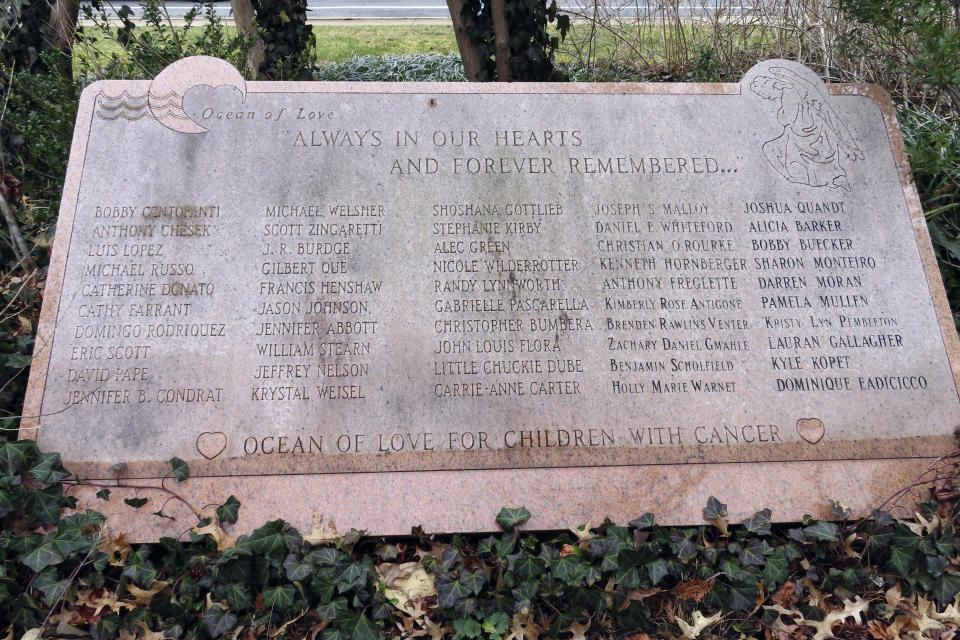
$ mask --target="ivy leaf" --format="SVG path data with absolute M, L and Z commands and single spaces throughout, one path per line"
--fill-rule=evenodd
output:
M 521 552 L 507 556 L 508 570 L 521 579 L 537 577 L 543 573 L 545 569 L 544 563 L 539 559 L 526 553 Z
M 158 573 L 153 564 L 149 559 L 150 547 L 146 545 L 140 547 L 132 553 L 128 555 L 126 564 L 123 568 L 122 575 L 126 576 L 143 588 L 149 588 L 157 577 Z
M 181 483 L 189 477 L 189 469 L 187 463 L 178 457 L 172 457 L 169 461 L 174 473 L 177 483 Z
M 283 534 L 286 523 L 279 519 L 268 523 L 256 530 L 249 537 L 247 541 L 251 550 L 257 553 L 269 556 L 277 555 L 287 550 L 286 540 Z
M 960 575 L 945 571 L 937 582 L 933 590 L 933 596 L 941 606 L 945 606 L 952 602 L 958 593 L 960 593 Z
M 36 575 L 32 582 L 32 586 L 40 591 L 44 594 L 44 603 L 51 607 L 55 603 L 65 594 L 69 584 L 69 579 L 58 579 L 57 570 L 51 567 Z
M 296 592 L 295 587 L 289 583 L 264 589 L 262 593 L 265 606 L 269 609 L 284 613 L 293 609 Z
M 283 563 L 283 567 L 285 571 L 287 579 L 291 581 L 298 581 L 302 580 L 311 574 L 312 570 L 310 563 L 305 559 L 300 557 L 292 553 L 286 556 Z
M 499 547 L 499 541 L 493 536 L 489 536 L 480 540 L 477 545 L 477 553 L 487 555 L 494 555 Z
M 727 513 L 727 506 L 719 501 L 714 496 L 710 496 L 707 505 L 703 511 L 704 518 L 718 529 L 723 536 L 729 536 L 728 523 L 726 519 Z
M 338 592 L 342 593 L 354 587 L 361 587 L 365 584 L 367 573 L 367 568 L 362 564 L 357 562 L 353 562 L 347 565 L 339 575 L 334 578 L 337 585 Z
M 321 634 L 321 640 L 351 640 L 344 630 L 338 627 L 334 628 L 328 628 L 323 630 Z
M 341 625 L 345 633 L 349 634 L 350 640 L 377 640 L 380 636 L 380 628 L 363 613 L 350 615 Z
M 551 563 L 551 573 L 556 579 L 573 586 L 578 586 L 582 583 L 585 572 L 584 567 L 577 556 L 573 555 L 569 555 L 561 558 Z
M 4 517 L 13 511 L 15 507 L 13 499 L 8 491 L 0 490 L 0 518 Z
M 236 523 L 238 518 L 238 514 L 241 504 L 232 494 L 224 503 L 217 508 L 216 513 L 218 520 L 222 523 Z
M 231 608 L 241 612 L 251 610 L 254 606 L 254 601 L 250 594 L 249 590 L 245 584 L 235 582 L 229 585 L 227 596 L 227 601 Z
M 677 546 L 677 557 L 682 562 L 687 563 L 697 558 L 698 552 L 696 545 L 690 539 L 682 539 Z
M 46 486 L 59 482 L 65 478 L 69 477 L 69 473 L 63 470 L 59 453 L 50 453 L 38 452 L 38 459 L 30 469 L 30 473 L 37 481 Z
M 629 589 L 635 589 L 640 587 L 641 583 L 641 576 L 636 566 L 631 566 L 626 571 L 622 571 L 617 574 L 616 584 L 621 585 Z
M 109 501 L 111 493 L 109 489 L 100 489 L 96 494 L 97 498 L 105 501 Z
M 438 597 L 438 605 L 444 608 L 452 609 L 458 601 L 467 597 L 470 595 L 470 590 L 459 581 L 451 581 L 438 584 L 436 586 Z
M 711 495 L 703 512 L 704 519 L 708 521 L 712 521 L 721 518 L 725 518 L 727 515 L 727 506 Z
M 61 563 L 65 559 L 58 549 L 54 540 L 50 540 L 41 545 L 23 557 L 22 563 L 34 571 L 38 573 L 47 567 Z
M 512 589 L 511 594 L 514 601 L 514 612 L 525 612 L 529 610 L 532 605 L 532 601 L 536 598 L 538 590 L 538 585 L 536 581 L 524 581 L 516 588 Z
M 635 519 L 629 521 L 628 525 L 637 529 L 645 529 L 654 527 L 655 514 L 647 512 Z
M 486 578 L 483 571 L 478 569 L 478 570 L 472 572 L 464 571 L 462 572 L 458 581 L 470 592 L 478 596 L 486 582 Z
M 148 498 L 127 498 L 129 499 L 124 499 L 124 503 L 133 508 L 139 508 L 143 506 L 148 502 Z
M 22 441 L 6 442 L 0 444 L 0 476 L 16 475 L 25 464 L 30 454 L 35 452 L 35 442 L 28 440 L 20 440 Z
M 762 574 L 762 580 L 765 587 L 771 592 L 787 580 L 789 573 L 789 561 L 786 553 L 783 548 L 779 548 L 767 559 Z
M 771 534 L 771 518 L 772 512 L 769 508 L 755 513 L 751 517 L 744 519 L 743 524 L 747 532 L 759 536 L 767 536 Z
M 443 550 L 441 556 L 441 565 L 445 570 L 450 571 L 460 559 L 460 551 L 451 545 L 447 545 Z
M 744 583 L 729 584 L 729 589 L 731 597 L 731 605 L 734 609 L 747 610 L 753 609 L 756 605 L 756 598 L 758 591 L 754 583 Z
M 503 507 L 496 517 L 496 522 L 502 529 L 506 530 L 511 529 L 525 522 L 530 519 L 531 514 L 525 507 L 513 508 Z
M 666 560 L 661 558 L 646 564 L 647 573 L 653 586 L 658 585 L 661 580 L 668 575 L 668 566 Z
M 60 501 L 63 496 L 62 492 L 64 487 L 60 484 L 55 484 L 43 489 L 30 492 L 25 502 L 25 510 L 32 516 L 41 522 L 52 525 L 58 522 L 60 511 Z
M 838 540 L 839 529 L 837 525 L 831 522 L 819 521 L 814 524 L 803 528 L 804 533 L 808 539 L 814 539 L 819 541 L 834 542 Z
M 329 622 L 344 612 L 348 611 L 349 607 L 345 598 L 337 598 L 328 603 L 319 605 L 316 610 L 322 622 Z
M 218 638 L 236 627 L 237 616 L 225 609 L 220 604 L 214 604 L 204 614 L 202 618 L 211 637 Z
M 766 562 L 759 547 L 760 546 L 750 545 L 742 550 L 739 556 L 742 565 L 747 566 L 764 566 Z

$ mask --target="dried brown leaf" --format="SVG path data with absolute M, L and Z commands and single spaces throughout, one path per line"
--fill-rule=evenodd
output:
M 109 556 L 109 564 L 112 566 L 125 566 L 127 557 L 131 553 L 132 549 L 131 545 L 125 541 L 125 534 L 121 534 L 114 539 L 104 538 L 98 548 L 98 550 Z
M 410 562 L 401 564 L 383 563 L 377 567 L 377 572 L 384 584 L 384 594 L 389 601 L 397 601 L 397 607 L 409 615 L 416 617 L 423 615 L 424 611 L 422 607 L 423 599 L 437 594 L 434 578 L 419 562 Z
M 590 620 L 583 624 L 575 622 L 572 622 L 570 626 L 562 631 L 573 633 L 571 640 L 586 640 L 585 634 L 590 628 Z
M 507 633 L 504 637 L 504 640 L 538 640 L 540 634 L 540 630 L 533 619 L 533 615 L 529 613 L 523 614 L 517 613 L 512 617 L 511 625 Z
M 568 544 L 564 544 L 559 552 L 559 557 L 566 557 L 572 555 L 576 553 L 576 548 L 573 546 Z
M 817 621 L 805 620 L 803 624 L 814 628 L 817 632 L 814 636 L 814 640 L 826 640 L 835 637 L 832 630 L 833 625 L 840 623 L 850 617 L 861 623 L 863 622 L 863 614 L 868 608 L 869 602 L 857 596 L 854 601 L 844 600 L 842 609 L 830 611 L 824 617 L 823 621 Z
M 889 636 L 883 624 L 880 620 L 873 619 L 867 621 L 867 628 L 871 636 L 876 640 L 892 640 L 891 636 Z
M 208 525 L 201 527 L 194 527 L 191 531 L 198 535 L 209 535 L 216 541 L 218 550 L 221 551 L 234 547 L 237 539 L 228 535 L 222 527 L 216 515 L 216 507 L 209 507 L 201 512 L 201 519 L 206 518 L 210 520 Z
M 796 582 L 787 580 L 770 598 L 775 604 L 787 609 L 793 608 L 799 601 L 799 596 L 796 592 Z
M 164 640 L 164 632 L 157 632 L 150 630 L 146 623 L 142 621 L 138 623 L 139 630 L 133 631 L 126 629 L 121 629 L 116 640 Z
M 150 589 L 146 590 L 142 589 L 131 583 L 126 586 L 127 592 L 133 597 L 136 604 L 141 606 L 149 604 L 153 597 L 168 586 L 169 582 L 155 580 L 151 585 Z
M 625 610 L 632 601 L 638 601 L 642 603 L 644 599 L 663 592 L 663 590 L 658 588 L 651 588 L 649 589 L 639 589 L 628 591 L 619 609 L 621 611 Z
M 448 631 L 452 631 L 452 625 L 434 623 L 429 617 L 425 617 L 422 619 L 426 629 L 430 634 L 432 640 L 444 640 Z
M 310 534 L 303 537 L 304 541 L 314 546 L 332 544 L 341 537 L 338 533 L 335 523 L 331 518 L 325 526 L 323 515 L 314 511 L 312 518 L 311 530 Z
M 597 536 L 590 530 L 590 524 L 585 524 L 578 527 L 570 527 L 568 530 L 576 536 L 579 542 L 581 542 L 589 540 Z
M 704 580 L 695 578 L 686 581 L 675 586 L 670 592 L 681 600 L 692 600 L 699 603 L 713 588 L 714 584 L 714 580 Z

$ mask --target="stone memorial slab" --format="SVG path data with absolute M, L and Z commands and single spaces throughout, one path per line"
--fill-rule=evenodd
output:
M 709 494 L 726 500 L 734 518 L 769 504 L 781 521 L 825 513 L 830 497 L 863 511 L 911 480 L 935 457 L 950 450 L 958 422 L 957 339 L 889 98 L 875 86 L 825 85 L 811 70 L 787 61 L 763 62 L 736 84 L 512 85 L 246 82 L 227 62 L 192 57 L 173 64 L 151 81 L 98 81 L 82 95 L 33 366 L 23 434 L 62 454 L 68 467 L 84 478 L 149 488 L 169 474 L 171 457 L 188 461 L 192 478 L 174 489 L 197 507 L 238 496 L 244 525 L 280 517 L 307 528 L 314 513 L 376 533 L 405 533 L 420 523 L 430 530 L 488 530 L 500 505 L 527 505 L 533 528 L 561 527 L 654 511 L 663 523 L 697 522 Z M 80 498 L 123 519 L 122 529 L 144 537 L 182 531 L 184 525 L 92 499 L 96 486 L 80 488 Z M 163 505 L 170 496 L 146 488 L 132 491 Z

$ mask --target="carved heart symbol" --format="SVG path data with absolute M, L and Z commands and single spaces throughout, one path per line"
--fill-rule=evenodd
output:
M 213 459 L 220 455 L 226 448 L 227 444 L 227 436 L 222 432 L 203 432 L 198 437 L 196 443 L 196 448 L 200 454 L 209 460 Z
M 796 426 L 797 431 L 801 438 L 811 444 L 816 444 L 825 436 L 825 427 L 822 421 L 816 418 L 802 418 L 797 421 Z

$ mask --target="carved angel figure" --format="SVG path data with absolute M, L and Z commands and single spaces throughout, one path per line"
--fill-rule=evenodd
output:
M 751 91 L 762 98 L 779 102 L 777 120 L 784 128 L 780 136 L 765 143 L 763 149 L 765 158 L 790 182 L 818 187 L 822 186 L 850 190 L 843 159 L 855 161 L 864 157 L 847 128 L 815 85 L 787 68 L 773 66 L 768 70 L 773 76 L 757 76 L 750 84 Z

